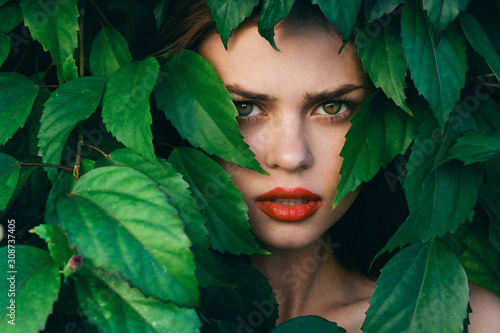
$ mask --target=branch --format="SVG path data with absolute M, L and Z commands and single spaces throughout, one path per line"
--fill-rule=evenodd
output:
M 84 145 L 94 149 L 95 150 L 99 152 L 107 159 L 109 159 L 109 154 L 108 154 L 100 148 L 89 143 L 85 141 L 84 140 L 83 145 Z
M 80 9 L 79 26 L 79 49 L 80 47 L 79 61 L 80 65 L 79 70 L 79 77 L 83 77 L 85 73 L 85 69 L 84 48 L 84 19 L 85 11 L 82 7 L 82 9 Z
M 57 168 L 73 172 L 73 167 L 71 167 L 60 165 L 51 164 L 43 163 L 36 163 L 22 162 L 18 162 L 20 165 L 25 166 L 35 166 L 50 167 Z
M 74 167 L 75 175 L 75 181 L 78 181 L 80 175 L 81 157 L 81 150 L 83 143 L 83 133 L 82 128 L 80 123 L 79 130 L 79 134 L 77 146 L 77 150 L 75 163 Z

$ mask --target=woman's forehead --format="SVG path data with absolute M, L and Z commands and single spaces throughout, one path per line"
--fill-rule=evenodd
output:
M 275 38 L 276 44 L 280 51 L 273 49 L 269 42 L 260 36 L 256 26 L 247 26 L 233 33 L 228 42 L 228 49 L 226 50 L 217 34 L 212 34 L 201 45 L 199 51 L 218 71 L 223 81 L 232 80 L 246 80 L 250 82 L 259 82 L 264 86 L 267 80 L 271 84 L 284 80 L 300 80 L 303 84 L 312 86 L 321 82 L 329 83 L 335 79 L 357 84 L 365 82 L 365 74 L 360 63 L 354 43 L 349 42 L 339 55 L 338 51 L 342 44 L 342 39 L 334 31 L 330 31 L 320 26 L 315 27 L 310 25 L 305 28 L 294 29 L 294 34 L 286 29 L 277 28 Z

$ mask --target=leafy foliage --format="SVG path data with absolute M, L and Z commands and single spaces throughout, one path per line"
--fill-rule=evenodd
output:
M 1 66 L 8 56 L 10 51 L 11 46 L 10 45 L 10 38 L 6 35 L 2 33 L 0 33 L 0 66 Z
M 448 29 L 444 31 L 438 43 L 433 35 L 430 24 L 426 18 L 424 10 L 419 6 L 418 1 L 410 1 L 404 6 L 401 19 L 401 28 L 402 42 L 415 85 L 418 91 L 425 97 L 439 122 L 443 128 L 460 95 L 460 90 L 465 86 L 465 75 L 467 68 L 464 39 L 455 24 L 450 25 Z M 455 61 L 448 61 L 451 57 Z
M 2 318 L 0 325 L 7 328 L 11 331 L 36 332 L 44 328 L 47 316 L 51 313 L 53 304 L 58 295 L 60 280 L 60 275 L 57 265 L 52 258 L 47 252 L 34 247 L 28 246 L 20 245 L 15 247 L 14 251 L 18 257 L 23 258 L 23 262 L 17 265 L 16 273 L 12 273 L 12 270 L 8 264 L 7 260 L 3 260 L 2 268 L 4 272 L 11 272 L 8 277 L 11 279 L 2 279 L 1 285 L 4 291 L 10 291 L 15 284 L 15 296 L 3 297 L 0 304 L 2 311 Z M 15 325 L 9 324 L 6 322 L 16 318 L 16 312 L 21 315 L 22 320 L 14 321 Z M 1 251 L 4 258 L 8 258 L 9 248 L 4 246 Z M 12 313 L 9 307 L 14 307 L 13 317 L 8 315 Z M 34 290 L 38 292 L 31 292 Z
M 442 243 L 436 240 L 432 240 L 425 244 L 418 242 L 406 248 L 394 256 L 390 263 L 383 268 L 381 278 L 377 281 L 377 286 L 370 300 L 370 308 L 367 312 L 367 317 L 363 325 L 363 330 L 367 332 L 406 331 L 413 331 L 417 332 L 432 331 L 437 327 L 446 331 L 461 331 L 462 323 L 467 314 L 468 292 L 467 277 L 456 256 Z
M 401 43 L 401 38 L 398 33 L 394 29 L 394 24 L 382 28 L 380 33 L 371 38 L 364 33 L 360 32 L 356 35 L 356 44 L 358 48 L 359 55 L 365 68 L 376 87 L 381 87 L 386 95 L 392 99 L 399 107 L 411 114 L 411 112 L 406 104 L 404 91 L 407 86 L 405 80 L 406 73 L 408 68 Z
M 482 56 L 489 65 L 496 77 L 499 78 L 500 72 L 500 57 L 494 47 L 492 41 L 488 37 L 485 32 L 483 28 L 477 20 L 470 14 L 466 12 L 462 12 L 459 17 L 459 21 L 463 30 L 465 35 L 471 44 L 474 49 Z
M 87 173 L 79 180 L 68 197 L 61 197 L 57 200 L 56 207 L 59 222 L 63 229 L 67 231 L 71 242 L 79 246 L 96 265 L 112 273 L 120 274 L 143 291 L 147 295 L 155 294 L 161 300 L 172 300 L 182 305 L 192 306 L 197 303 L 198 293 L 196 279 L 193 273 L 195 268 L 193 255 L 189 250 L 190 242 L 184 232 L 184 226 L 176 211 L 168 202 L 165 193 L 159 189 L 157 183 L 132 168 L 111 166 L 98 168 Z M 146 261 L 149 265 L 140 265 L 136 263 L 137 258 Z
M 198 332 L 199 320 L 194 309 L 188 308 L 182 308 L 173 303 L 164 303 L 153 297 L 146 297 L 136 289 L 131 287 L 127 282 L 115 277 L 111 278 L 102 272 L 84 268 L 81 276 L 77 278 L 75 288 L 83 310 L 93 324 L 97 325 L 107 332 L 181 332 Z
M 125 38 L 112 26 L 108 26 L 99 32 L 94 39 L 89 56 L 89 65 L 92 75 L 104 77 L 109 79 L 114 72 L 121 66 L 133 60 Z
M 77 6 L 77 0 L 70 0 L 59 3 L 46 3 L 35 0 L 22 0 L 20 3 L 22 10 L 25 24 L 29 28 L 33 38 L 39 41 L 43 45 L 44 49 L 50 52 L 54 62 L 57 67 L 58 76 L 60 83 L 73 79 L 77 76 L 77 68 L 73 57 L 73 53 L 78 44 L 77 32 L 79 28 L 78 21 L 79 12 Z
M 335 207 L 347 193 L 354 190 L 364 181 L 370 180 L 380 169 L 384 167 L 399 154 L 403 154 L 408 148 L 412 141 L 416 131 L 416 121 L 404 113 L 381 93 L 376 91 L 358 110 L 351 120 L 351 128 L 346 136 L 346 142 L 340 154 L 345 159 L 340 171 L 342 176 L 338 185 L 338 192 L 334 201 Z
M 385 14 L 389 14 L 393 12 L 399 4 L 404 2 L 404 0 L 366 0 L 363 2 L 364 8 L 364 13 L 366 18 L 368 22 L 373 22 L 381 17 Z
M 0 284 L 4 291 L 14 288 L 10 296 L 0 298 L 2 328 L 8 332 L 65 331 L 60 325 L 68 314 L 81 325 L 82 331 L 125 332 L 198 332 L 203 329 L 232 333 L 244 330 L 261 332 L 346 331 L 335 324 L 317 316 L 297 317 L 276 327 L 278 304 L 266 277 L 250 264 L 247 255 L 266 254 L 250 231 L 245 203 L 223 167 L 229 162 L 265 174 L 238 130 L 233 100 L 212 65 L 192 50 L 171 51 L 153 58 L 154 42 L 178 3 L 173 1 L 78 1 L 0 0 L 0 210 L 5 236 L 1 255 L 16 262 L 3 261 L 4 272 L 15 271 L 15 287 L 5 278 Z M 354 115 L 341 154 L 343 161 L 334 204 L 378 174 L 389 175 L 392 189 L 401 188 L 410 213 L 378 254 L 399 249 L 382 270 L 362 328 L 366 332 L 411 331 L 467 331 L 468 280 L 500 294 L 500 172 L 499 101 L 500 45 L 495 37 L 500 31 L 498 4 L 493 1 L 403 0 L 312 1 L 341 32 L 345 46 L 354 32 L 361 63 L 377 89 Z M 249 16 L 254 16 L 260 33 L 277 50 L 273 29 L 291 13 L 296 0 L 209 0 L 201 4 L 209 12 L 225 47 L 233 31 Z M 15 301 L 16 326 L 8 306 Z M 383 169 L 395 164 L 396 174 Z
M 478 284 L 490 289 L 500 296 L 500 289 L 499 285 L 500 277 L 500 268 L 498 265 L 498 252 L 489 244 L 485 235 L 480 231 L 476 229 L 472 229 L 467 238 L 468 247 L 464 254 L 459 258 L 466 271 L 470 281 Z
M 10 32 L 13 28 L 23 21 L 23 15 L 19 3 L 15 2 L 8 2 L 0 7 L 0 16 L 1 14 L 3 19 L 0 23 L 0 31 L 6 33 Z
M 218 164 L 198 151 L 188 148 L 179 147 L 170 155 L 169 162 L 183 175 L 185 180 L 190 184 L 190 188 L 198 202 L 208 223 L 209 239 L 213 248 L 221 252 L 227 251 L 234 254 L 267 253 L 262 251 L 248 231 L 249 227 L 246 213 L 248 209 L 241 198 L 241 194 L 231 182 L 229 177 Z
M 461 11 L 465 10 L 470 0 L 449 1 L 447 0 L 441 0 L 437 1 L 433 0 L 423 0 L 423 7 L 427 12 L 429 22 L 432 26 L 437 41 L 439 41 L 439 38 L 442 32 L 445 31 L 449 24 L 455 20 L 459 13 Z
M 279 0 L 275 1 L 271 0 L 263 0 L 263 6 L 261 14 L 259 15 L 258 28 L 260 35 L 268 40 L 273 47 L 278 50 L 274 40 L 274 26 L 282 19 L 288 17 L 291 9 L 295 1 L 293 0 Z
M 2 98 L 0 101 L 0 120 L 3 125 L 0 131 L 0 143 L 5 143 L 18 129 L 24 125 L 29 115 L 38 92 L 38 90 L 31 80 L 20 74 L 16 73 L 0 73 L 0 91 Z
M 284 323 L 278 326 L 270 332 L 277 333 L 284 332 L 297 333 L 306 331 L 321 332 L 334 332 L 332 333 L 340 332 L 338 333 L 346 332 L 344 329 L 337 326 L 336 323 L 330 322 L 323 318 L 314 316 L 307 316 L 303 317 L 298 317 Z
M 253 10 L 258 4 L 258 0 L 245 1 L 245 0 L 232 1 L 214 0 L 208 0 L 207 3 L 211 10 L 211 15 L 214 19 L 217 25 L 217 30 L 227 50 L 227 41 L 233 30 L 235 30 L 244 19 L 250 16 Z
M 264 172 L 254 158 L 253 153 L 248 149 L 236 127 L 235 117 L 237 112 L 232 102 L 232 96 L 227 92 L 213 67 L 199 55 L 186 49 L 169 61 L 162 69 L 159 83 L 155 90 L 155 97 L 159 108 L 164 111 L 166 116 L 178 130 L 183 138 L 187 138 L 193 146 L 202 148 L 207 154 L 214 154 L 227 161 L 231 161 L 240 166 L 249 168 L 257 171 Z M 209 86 L 212 93 L 206 93 Z
M 105 79 L 94 77 L 84 77 L 66 83 L 60 86 L 46 102 L 40 122 L 39 139 L 40 152 L 43 162 L 53 164 L 59 164 L 61 160 L 61 155 L 66 141 L 71 132 L 79 122 L 86 119 L 96 110 L 107 82 Z M 55 180 L 56 174 L 56 169 L 47 169 L 50 180 Z
M 322 11 L 332 24 L 336 24 L 342 36 L 344 43 L 348 41 L 354 29 L 357 17 L 360 10 L 362 1 L 360 0 L 344 1 L 346 0 L 336 0 L 332 1 L 324 0 L 312 0 L 312 4 L 318 4 Z
M 150 57 L 140 62 L 131 62 L 121 67 L 115 72 L 111 76 L 105 90 L 102 103 L 102 118 L 107 128 L 118 140 L 141 154 L 150 161 L 156 162 L 152 140 L 153 137 L 150 126 L 152 122 L 152 117 L 150 111 L 149 95 L 151 94 L 154 85 L 159 72 L 159 64 L 155 58 Z

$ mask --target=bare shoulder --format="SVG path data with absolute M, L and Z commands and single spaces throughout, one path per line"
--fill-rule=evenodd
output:
M 500 297 L 489 290 L 474 283 L 469 283 L 470 291 L 470 304 L 473 312 L 469 314 L 470 321 L 469 330 L 470 333 L 479 332 L 484 333 L 493 332 L 497 333 L 500 332 Z

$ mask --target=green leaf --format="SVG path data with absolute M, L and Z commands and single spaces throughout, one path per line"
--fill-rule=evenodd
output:
M 484 134 L 490 134 L 494 132 L 500 128 L 500 112 L 497 111 L 500 110 L 500 105 L 493 100 L 493 98 L 487 98 L 479 102 L 478 108 L 474 110 L 470 110 L 470 113 L 473 117 L 473 119 L 479 131 Z
M 369 37 L 361 31 L 356 34 L 356 44 L 358 47 L 358 51 L 364 67 L 376 87 L 381 87 L 386 95 L 390 98 L 400 107 L 406 112 L 411 115 L 412 114 L 405 101 L 405 90 L 407 86 L 405 78 L 408 68 L 401 43 L 401 38 L 397 32 L 390 26 L 380 27 L 380 32 L 371 37 Z
M 350 38 L 356 24 L 358 14 L 361 8 L 362 0 L 312 0 L 312 4 L 318 4 L 322 11 L 332 24 L 336 24 L 343 37 L 343 42 L 346 43 Z
M 232 101 L 232 97 L 226 89 L 211 64 L 199 55 L 192 51 L 185 50 L 167 62 L 162 68 L 158 85 L 155 89 L 155 96 L 158 108 L 164 111 L 167 117 L 177 129 L 182 137 L 188 140 L 193 146 L 201 148 L 210 155 L 214 154 L 223 159 L 259 172 L 265 173 L 244 141 L 238 129 L 236 120 L 237 112 Z
M 151 178 L 134 169 L 121 166 L 111 166 L 98 168 L 88 172 L 79 179 L 68 197 L 58 197 L 56 204 L 58 222 L 68 234 L 71 243 L 79 248 L 83 257 L 91 259 L 94 265 L 128 280 L 132 285 L 137 287 L 147 295 L 154 295 L 163 300 L 171 300 L 180 305 L 193 306 L 197 304 L 199 293 L 197 289 L 198 283 L 194 274 L 195 267 L 194 258 L 189 248 L 191 244 L 184 232 L 184 224 L 178 216 L 177 211 L 168 201 L 168 197 Z
M 406 1 L 402 0 L 365 0 L 363 4 L 364 6 L 364 12 L 367 22 L 371 22 L 381 17 L 385 14 L 389 14 L 393 12 L 401 2 L 402 3 Z
M 0 191 L 0 211 L 5 212 L 10 205 L 13 199 L 14 194 L 16 190 L 20 177 L 21 170 L 21 166 L 19 162 L 14 158 L 5 154 L 0 153 L 0 187 L 3 191 Z
M 351 120 L 352 124 L 346 136 L 346 141 L 340 155 L 344 158 L 340 172 L 341 178 L 337 188 L 337 194 L 334 201 L 333 206 L 337 206 L 347 193 L 354 190 L 363 182 L 369 181 L 380 169 L 384 167 L 399 154 L 404 154 L 410 145 L 416 132 L 416 123 L 414 119 L 406 114 L 382 93 L 378 91 L 362 104 Z
M 73 256 L 74 253 L 72 249 L 70 248 L 67 236 L 62 232 L 59 226 L 47 224 L 42 224 L 30 230 L 31 233 L 35 233 L 41 238 L 45 240 L 48 246 L 49 251 L 52 257 L 61 269 L 64 268 L 69 259 Z
M 161 185 L 163 191 L 169 195 L 170 203 L 179 210 L 179 215 L 185 223 L 186 227 L 185 231 L 192 243 L 192 250 L 195 257 L 196 267 L 196 273 L 202 287 L 208 286 L 227 285 L 220 269 L 215 260 L 214 256 L 209 249 L 208 232 L 205 226 L 206 221 L 191 195 L 188 183 L 183 180 L 181 175 L 169 164 L 162 160 L 160 160 L 163 169 L 155 164 L 148 161 L 130 149 L 120 149 L 113 152 L 109 155 L 110 161 L 115 165 L 126 165 L 143 173 Z
M 248 209 L 241 197 L 241 192 L 235 187 L 227 173 L 214 161 L 201 152 L 194 149 L 183 147 L 177 147 L 171 154 L 168 161 L 184 176 L 184 180 L 189 183 L 191 191 L 208 222 L 207 227 L 209 232 L 208 237 L 213 248 L 223 253 L 227 251 L 234 254 L 241 254 L 268 253 L 259 247 L 249 229 L 247 213 Z
M 227 40 L 231 35 L 232 31 L 236 29 L 243 20 L 251 15 L 254 9 L 258 4 L 259 0 L 234 0 L 230 1 L 222 0 L 207 0 L 207 6 L 210 7 L 210 11 L 212 19 L 216 24 L 216 28 L 226 49 L 227 49 Z
M 10 42 L 10 38 L 6 35 L 2 33 L 0 33 L 0 68 L 4 62 L 7 58 L 10 52 L 11 47 Z
M 5 332 L 38 332 L 44 329 L 47 317 L 52 311 L 53 304 L 57 298 L 60 286 L 60 274 L 57 265 L 47 252 L 34 247 L 22 245 L 16 245 L 14 250 L 16 263 L 14 268 L 8 266 L 9 264 L 7 260 L 9 252 L 8 246 L 1 248 L 0 253 L 4 259 L 1 266 L 4 273 L 4 278 L 0 280 L 0 286 L 5 293 L 0 299 L 0 308 L 3 312 L 1 316 L 0 326 L 5 328 Z M 7 308 L 13 301 L 15 305 L 15 313 L 13 317 L 10 316 L 11 310 Z M 15 326 L 7 322 L 14 319 Z M 15 288 L 10 289 L 12 286 L 11 281 L 14 281 Z M 14 276 L 14 280 L 7 279 Z
M 57 216 L 56 205 L 57 199 L 61 196 L 66 196 L 70 193 L 75 181 L 75 177 L 73 173 L 67 172 L 61 172 L 54 183 L 52 188 L 47 198 L 46 203 L 44 217 L 44 222 L 53 225 L 58 226 L 58 220 Z
M 447 127 L 443 136 L 437 120 L 431 116 L 427 116 L 411 149 L 411 154 L 406 165 L 407 173 L 404 186 L 410 211 L 409 217 L 377 255 L 418 241 L 426 241 L 431 238 L 442 237 L 448 232 L 454 233 L 461 224 L 467 221 L 475 204 L 479 188 L 482 182 L 483 173 L 479 165 L 464 166 L 461 162 L 455 161 L 444 163 L 448 149 L 454 144 L 461 131 L 461 112 L 453 112 L 451 120 Z
M 69 0 L 57 2 L 47 2 L 36 0 L 21 0 L 20 4 L 23 12 L 25 23 L 28 27 L 33 38 L 39 41 L 43 46 L 45 50 L 50 52 L 57 69 L 58 77 L 61 84 L 64 80 L 64 76 L 63 65 L 68 57 L 73 57 L 74 50 L 78 45 L 77 31 L 79 30 L 78 19 L 79 14 L 77 6 L 77 0 Z
M 147 297 L 135 288 L 131 288 L 127 282 L 116 277 L 110 277 L 100 271 L 85 266 L 78 274 L 75 281 L 75 286 L 81 308 L 91 323 L 98 326 L 101 331 L 114 333 L 137 332 L 183 332 L 190 333 L 199 332 L 200 322 L 195 309 L 189 308 L 183 308 L 171 302 L 163 302 L 153 296 Z
M 454 233 L 460 225 L 465 222 L 474 206 L 483 177 L 482 168 L 478 165 L 465 166 L 459 162 L 450 162 L 435 168 L 429 168 L 430 161 L 424 164 L 411 166 L 420 170 L 408 169 L 408 175 L 405 182 L 405 186 L 410 213 L 407 219 L 391 238 L 379 254 L 410 244 L 420 241 L 425 242 L 432 238 L 441 237 L 448 232 Z
M 97 77 L 82 77 L 65 83 L 53 92 L 51 97 L 45 103 L 45 107 L 40 122 L 40 129 L 38 134 L 40 151 L 39 152 L 44 163 L 59 164 L 61 160 L 61 156 L 68 138 L 71 132 L 79 122 L 88 118 L 96 109 L 99 103 L 107 81 L 106 79 Z M 46 168 L 49 178 L 53 183 L 57 174 L 57 170 L 53 168 Z
M 20 23 L 23 21 L 23 15 L 20 6 L 18 2 L 11 2 L 0 7 L 0 32 L 8 33 Z
M 337 326 L 336 322 L 331 322 L 322 317 L 309 315 L 309 316 L 296 317 L 281 324 L 271 331 L 271 333 L 292 333 L 315 332 L 323 332 L 342 333 L 347 331 L 342 328 Z
M 156 25 L 156 28 L 159 32 L 165 19 L 169 13 L 170 11 L 170 7 L 171 1 L 169 0 L 158 0 L 156 5 L 154 9 L 154 13 Z
M 483 28 L 473 15 L 463 11 L 458 17 L 461 26 L 467 39 L 476 52 L 482 56 L 498 79 L 500 79 L 500 57 L 491 41 Z
M 0 6 L 1 6 L 10 0 L 0 0 Z
M 491 243 L 498 253 L 500 255 L 500 185 L 482 185 L 480 189 L 479 196 L 479 201 L 482 207 L 487 213 L 489 217 L 489 239 Z
M 153 57 L 149 57 L 140 62 L 133 62 L 124 65 L 114 72 L 108 83 L 103 97 L 102 106 L 102 117 L 107 129 L 122 143 L 138 152 L 151 162 L 158 163 L 154 151 L 152 140 L 153 136 L 151 131 L 152 117 L 150 111 L 149 97 L 158 76 L 159 70 L 159 65 L 157 60 Z
M 295 1 L 296 0 L 264 0 L 258 22 L 258 28 L 259 34 L 267 40 L 268 40 L 274 49 L 278 50 L 274 40 L 274 28 L 277 23 L 282 19 L 287 18 Z
M 454 159 L 458 159 L 462 161 L 466 164 L 469 164 L 479 162 L 484 162 L 500 155 L 500 130 L 497 131 L 489 135 L 483 135 L 477 132 L 473 131 L 466 132 L 465 134 L 457 139 L 456 143 L 452 146 L 446 159 L 449 160 Z
M 224 320 L 237 321 L 241 327 L 249 331 L 257 330 L 261 332 L 268 332 L 275 327 L 278 316 L 278 305 L 273 292 L 272 288 L 269 284 L 267 278 L 258 270 L 250 264 L 234 258 L 224 257 L 221 264 L 224 272 L 227 277 L 236 287 L 224 288 L 212 288 L 207 290 L 203 290 L 202 299 L 201 311 L 203 315 L 216 320 Z M 254 320 L 256 312 L 261 315 L 262 319 L 258 321 Z M 254 324 L 258 322 L 258 327 Z
M 425 244 L 419 242 L 404 249 L 397 253 L 381 271 L 381 274 L 377 281 L 377 286 L 370 300 L 370 306 L 367 312 L 362 328 L 363 332 L 435 332 L 437 327 L 442 332 L 462 332 L 463 320 L 467 315 L 467 309 L 469 289 L 465 272 L 456 256 L 442 243 L 436 240 L 431 240 Z
M 63 75 L 64 81 L 70 81 L 78 78 L 78 70 L 76 66 L 75 60 L 73 56 L 74 55 L 69 55 L 65 60 L 62 65 L 63 71 Z
M 436 40 L 439 40 L 442 32 L 445 31 L 449 24 L 454 21 L 459 14 L 459 12 L 465 10 L 470 0 L 423 0 L 423 9 L 427 11 L 427 15 L 429 22 L 432 26 Z
M 114 72 L 121 66 L 132 61 L 132 56 L 129 50 L 128 45 L 124 37 L 112 26 L 106 26 L 96 36 L 91 47 L 89 58 L 89 64 L 92 75 L 104 77 L 109 79 Z
M 500 296 L 500 265 L 498 265 L 500 259 L 500 255 L 488 241 L 488 237 L 478 230 L 474 228 L 472 228 L 467 237 L 467 249 L 460 259 L 470 281 L 488 289 Z
M 0 131 L 0 145 L 4 144 L 18 129 L 24 125 L 30 113 L 39 90 L 30 79 L 19 73 L 0 73 L 0 122 L 2 125 Z
M 402 42 L 414 82 L 418 91 L 425 97 L 439 122 L 442 129 L 460 96 L 460 90 L 465 86 L 465 75 L 467 67 L 464 38 L 456 24 L 451 24 L 441 37 L 440 41 L 437 46 L 426 16 L 418 1 L 410 1 L 404 5 L 401 20 L 401 28 Z

